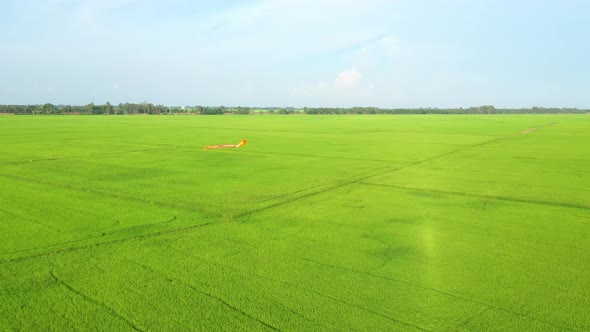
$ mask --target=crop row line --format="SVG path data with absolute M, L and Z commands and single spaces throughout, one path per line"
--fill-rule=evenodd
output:
M 478 311 L 474 314 L 469 317 L 468 317 L 456 326 L 455 329 L 458 330 L 461 328 L 465 328 L 470 322 L 479 317 L 484 315 L 487 312 L 491 310 L 492 309 L 488 307 L 484 307 L 483 309 Z
M 31 183 L 40 184 L 51 187 L 76 191 L 77 192 L 83 192 L 101 195 L 123 200 L 142 203 L 153 204 L 161 207 L 192 212 L 203 213 L 203 211 L 196 209 L 172 204 L 161 201 L 145 199 L 140 198 L 136 196 L 117 194 L 101 190 L 84 187 L 79 187 L 56 183 L 54 182 L 28 178 L 11 174 L 4 174 L 0 173 L 0 176 L 16 180 L 25 181 Z
M 201 228 L 215 224 L 220 223 L 220 221 L 213 221 L 204 223 L 164 230 L 161 231 L 136 235 L 118 239 L 114 239 L 75 247 L 64 248 L 62 249 L 25 256 L 0 261 L 0 265 L 3 264 L 18 262 L 43 257 L 64 253 L 77 251 L 96 247 L 100 247 L 120 243 L 122 243 L 133 240 L 142 240 L 149 238 L 156 237 L 169 234 L 173 234 L 195 229 Z M 75 242 L 79 242 L 96 238 L 98 237 L 90 237 L 85 239 L 75 240 Z
M 561 207 L 580 209 L 588 210 L 590 207 L 589 205 L 579 203 L 563 202 L 538 199 L 532 198 L 509 196 L 474 193 L 455 191 L 443 190 L 428 188 L 421 188 L 404 186 L 392 184 L 386 184 L 370 182 L 361 182 L 360 184 L 372 186 L 385 187 L 405 190 L 410 191 L 420 192 L 444 195 L 450 195 L 470 197 L 481 198 L 513 202 L 525 203 Z
M 333 269 L 337 269 L 397 283 L 431 292 L 437 293 L 447 297 L 453 298 L 464 302 L 473 303 L 481 306 L 487 310 L 494 310 L 503 312 L 535 321 L 565 330 L 576 331 L 572 328 L 560 325 L 535 317 L 499 306 L 483 302 L 420 284 L 404 280 L 378 274 L 330 264 L 316 261 L 311 259 L 290 255 L 295 258 L 300 259 L 306 262 L 326 267 Z M 252 271 L 241 269 L 236 266 L 218 262 L 210 258 L 197 255 L 193 256 L 205 262 L 216 265 L 226 267 L 233 270 L 253 275 L 268 280 L 300 289 L 306 292 L 312 293 L 349 306 L 355 307 L 360 309 L 402 324 L 415 327 L 421 330 L 426 330 L 426 329 L 408 322 L 401 321 L 386 314 L 380 313 L 365 307 L 345 301 L 309 288 L 304 288 L 299 285 L 257 273 Z M 178 251 L 184 254 L 184 252 L 177 250 Z
M 531 275 L 533 278 L 538 280 L 538 284 L 548 288 L 552 288 L 562 292 L 570 294 L 581 299 L 587 299 L 588 295 L 576 291 L 559 285 L 554 283 L 549 282 L 544 278 L 536 274 L 531 273 L 521 267 L 525 263 L 533 261 L 539 263 L 552 265 L 552 268 L 558 269 L 559 268 L 563 268 L 563 265 L 549 261 L 540 260 L 528 256 L 525 258 L 512 255 L 506 253 L 489 250 L 485 250 L 473 247 L 461 242 L 456 242 L 455 244 L 459 245 L 471 251 L 477 251 L 482 254 L 501 263 L 505 264 L 507 262 L 506 257 L 510 258 L 512 260 L 519 260 L 524 262 L 520 264 L 512 264 L 514 270 L 518 270 L 523 274 Z
M 169 282 L 177 281 L 184 286 L 193 290 L 200 294 L 212 299 L 220 303 L 224 306 L 254 321 L 255 321 L 268 328 L 275 331 L 280 331 L 280 329 L 256 317 L 233 305 L 229 303 L 221 297 L 214 295 L 208 292 L 202 290 L 188 283 L 178 279 L 173 279 L 163 273 L 152 268 L 142 263 L 137 262 L 132 260 L 127 260 L 130 262 L 140 266 L 151 273 L 158 275 L 165 279 Z
M 45 158 L 25 160 L 15 161 L 4 162 L 0 163 L 0 165 L 10 165 L 27 164 L 32 162 L 47 161 L 62 160 L 66 159 L 79 158 L 94 157 L 98 156 L 113 155 L 130 153 L 139 152 L 159 150 L 164 149 L 162 146 L 158 148 L 141 149 L 133 150 L 122 151 L 112 152 L 108 152 L 95 154 L 81 155 L 70 156 Z
M 288 198 L 284 200 L 246 211 L 237 214 L 233 217 L 237 219 L 244 217 L 277 207 L 326 192 L 359 182 L 369 178 L 387 173 L 391 171 L 391 168 L 386 168 L 350 177 L 346 180 L 338 180 L 333 183 L 313 186 L 308 188 L 277 196 L 278 197 L 287 197 L 303 192 L 309 191 L 310 189 L 321 188 L 321 189 L 316 190 L 292 197 Z
M 102 230 L 101 235 L 88 237 L 79 239 L 66 241 L 57 243 L 18 250 L 5 252 L 1 252 L 0 256 L 7 255 L 23 253 L 37 250 L 53 248 L 69 244 L 72 244 L 87 241 L 93 239 L 98 239 L 109 234 Z M 172 218 L 148 224 L 143 224 L 132 226 L 125 228 L 113 231 L 110 234 L 126 231 L 128 231 L 139 228 L 143 228 L 158 225 L 170 223 L 178 218 L 174 215 Z M 114 224 L 117 225 L 121 222 L 117 219 Z M 105 229 L 109 229 L 117 226 L 112 226 Z
M 61 234 L 61 230 L 57 228 L 50 225 L 48 225 L 39 221 L 38 220 L 22 216 L 17 215 L 8 211 L 1 209 L 0 208 L 0 212 L 11 216 L 20 219 L 25 220 L 30 222 L 55 231 Z
M 350 307 L 353 307 L 388 320 L 408 327 L 412 327 L 422 331 L 431 332 L 423 327 L 417 325 L 411 322 L 408 322 L 398 319 L 387 314 L 376 311 L 358 304 L 352 303 L 318 291 L 308 288 L 303 287 L 298 284 L 260 274 L 252 271 L 239 268 L 237 266 L 220 263 L 214 260 L 198 255 L 193 255 L 197 258 L 204 262 L 227 268 L 238 272 L 252 275 L 265 280 L 295 288 L 307 293 L 311 293 L 330 300 L 334 302 L 340 303 Z M 178 249 L 173 249 L 180 252 Z
M 524 313 L 520 313 L 506 308 L 486 303 L 444 291 L 419 284 L 403 280 L 363 271 L 358 270 L 315 261 L 310 259 L 303 259 L 306 261 L 315 264 L 335 269 L 343 270 L 365 275 L 406 285 L 434 292 L 467 302 L 474 303 L 485 307 L 504 312 L 536 321 L 555 327 L 562 329 L 562 330 L 575 331 L 574 329 L 537 318 Z
M 272 152 L 272 155 L 279 155 L 299 157 L 306 157 L 317 158 L 337 160 L 351 160 L 355 161 L 376 162 L 389 162 L 388 160 L 374 159 L 355 158 L 349 157 L 345 157 L 327 156 L 323 155 L 303 154 L 292 153 L 276 152 Z M 248 154 L 267 155 L 270 153 L 268 153 L 257 151 L 252 151 L 249 150 L 241 152 L 243 153 Z
M 375 170 L 353 175 L 348 177 L 335 180 L 308 187 L 290 192 L 282 194 L 266 199 L 260 201 L 257 203 L 263 203 L 269 201 L 276 200 L 280 198 L 285 197 L 299 193 L 311 190 L 317 188 L 324 187 L 332 185 L 337 185 L 343 181 L 365 176 L 373 173 L 378 173 L 375 175 L 379 175 L 385 173 L 391 169 L 390 167 L 386 167 Z
M 381 175 L 394 172 L 419 165 L 436 159 L 445 157 L 464 150 L 489 144 L 513 136 L 504 136 L 491 140 L 463 147 L 437 155 L 431 157 L 406 164 L 395 168 L 389 167 L 365 173 L 361 175 L 357 175 L 349 178 L 356 178 L 348 181 L 336 180 L 334 184 L 323 189 L 314 191 L 283 201 L 275 203 L 238 214 L 234 218 L 239 218 L 266 210 L 283 205 L 332 190 L 348 185 L 358 183 L 364 180 Z M 320 185 L 317 185 L 290 193 L 277 196 L 278 197 L 282 197 L 289 196 L 296 193 L 307 191 L 307 190 L 320 187 Z
M 105 310 L 110 314 L 122 320 L 132 329 L 136 331 L 144 331 L 138 327 L 130 320 L 116 311 L 116 310 L 106 304 L 102 302 L 92 298 L 80 291 L 76 289 L 69 284 L 57 277 L 54 271 L 50 271 L 51 278 L 59 285 L 65 287 L 69 291 L 77 295 L 87 302 L 95 305 Z

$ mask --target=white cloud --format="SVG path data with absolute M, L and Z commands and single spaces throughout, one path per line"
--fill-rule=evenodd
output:
M 334 87 L 337 89 L 353 89 L 357 87 L 362 79 L 363 75 L 357 69 L 353 67 L 345 70 L 338 74 L 334 82 Z
M 353 67 L 341 71 L 336 77 L 331 84 L 321 80 L 314 84 L 304 85 L 295 88 L 290 91 L 290 95 L 293 97 L 313 97 L 319 100 L 332 100 L 335 98 L 340 98 L 361 97 L 370 95 L 375 85 L 371 82 L 363 83 L 363 74 L 355 68 Z

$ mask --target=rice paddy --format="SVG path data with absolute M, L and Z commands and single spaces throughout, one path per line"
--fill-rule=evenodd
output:
M 498 331 L 590 331 L 590 116 L 581 115 L 401 115 L 389 116 L 21 116 L 0 117 L 0 330 L 137 330 L 142 331 L 229 330 Z M 203 151 L 204 145 L 236 143 L 245 138 L 249 144 L 238 149 Z

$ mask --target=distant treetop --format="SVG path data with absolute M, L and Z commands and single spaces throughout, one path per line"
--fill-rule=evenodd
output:
M 539 107 L 512 109 L 514 108 L 499 108 L 489 105 L 465 108 L 387 108 L 365 107 L 340 108 L 322 107 L 305 107 L 300 109 L 291 107 L 248 107 L 240 106 L 236 107 L 214 106 L 176 106 L 172 107 L 161 105 L 155 105 L 147 102 L 139 103 L 122 103 L 114 106 L 107 102 L 103 105 L 96 105 L 92 103 L 85 105 L 55 105 L 48 103 L 41 105 L 0 105 L 0 114 L 45 114 L 50 115 L 61 114 L 66 115 L 75 114 L 98 115 L 155 115 L 178 114 L 213 115 L 232 115 L 301 114 L 315 115 L 320 114 L 419 114 L 579 114 L 590 113 L 590 109 L 566 108 L 551 108 Z

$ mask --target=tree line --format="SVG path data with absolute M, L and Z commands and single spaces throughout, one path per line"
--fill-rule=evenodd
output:
M 490 105 L 485 105 L 481 106 L 464 108 L 403 108 L 389 109 L 370 107 L 334 108 L 305 108 L 301 111 L 306 114 L 577 114 L 590 113 L 590 109 L 566 108 L 547 108 L 543 107 L 521 108 L 517 109 L 509 108 L 496 108 Z
M 300 109 L 291 107 L 274 107 L 254 108 L 240 106 L 236 107 L 214 106 L 178 106 L 172 107 L 145 102 L 141 103 L 122 103 L 115 105 L 108 102 L 100 106 L 93 103 L 85 105 L 54 105 L 50 103 L 39 105 L 0 105 L 0 114 L 24 114 L 67 115 L 74 114 L 97 115 L 154 115 L 177 114 L 218 115 L 231 114 L 239 115 L 262 114 L 307 114 L 311 115 L 324 114 L 573 114 L 590 113 L 590 109 L 566 108 L 552 108 L 538 107 L 514 109 L 510 108 L 496 108 L 491 105 L 487 105 L 465 108 L 395 108 L 357 107 L 346 108 L 306 107 Z

